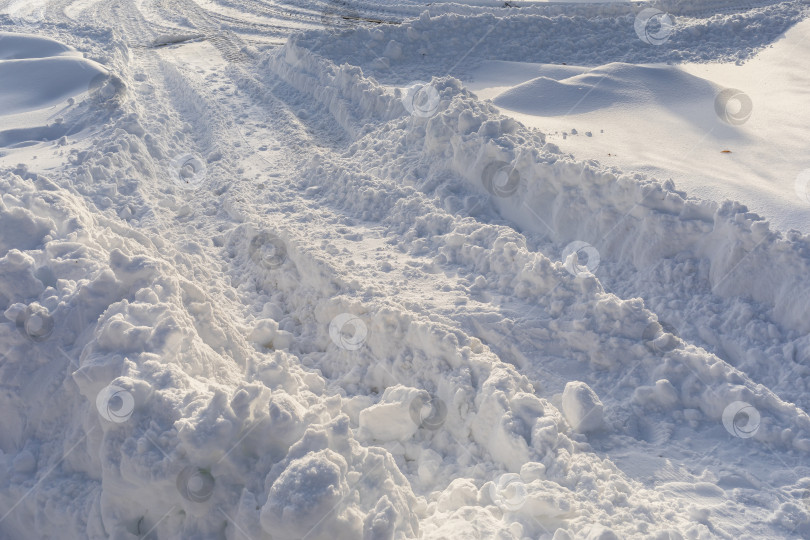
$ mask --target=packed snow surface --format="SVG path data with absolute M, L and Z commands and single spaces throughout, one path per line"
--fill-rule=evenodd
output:
M 655 5 L 617 2 L 501 2 L 162 0 L 0 0 L 0 449 L 0 539 L 86 539 L 608 539 L 810 538 L 810 236 L 808 27 L 805 3 L 666 0 Z

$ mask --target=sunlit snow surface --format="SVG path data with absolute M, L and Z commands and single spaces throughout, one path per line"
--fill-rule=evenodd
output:
M 799 2 L 665 2 L 660 4 L 524 2 L 271 2 L 210 0 L 0 1 L 0 313 L 0 539 L 405 539 L 809 538 L 810 534 L 810 336 L 810 243 L 810 187 L 807 5 Z
M 810 119 L 810 59 L 809 25 L 805 20 L 750 61 L 740 65 L 725 63 L 689 63 L 670 65 L 631 65 L 614 63 L 597 67 L 559 66 L 494 61 L 482 63 L 469 86 L 480 98 L 489 99 L 521 122 L 549 133 L 549 140 L 579 157 L 595 159 L 626 171 L 637 170 L 661 179 L 673 179 L 677 186 L 691 195 L 717 200 L 739 200 L 783 230 L 793 228 L 810 233 L 810 207 L 801 176 L 810 166 L 804 143 Z M 723 91 L 750 100 L 723 102 Z M 725 111 L 728 104 L 728 115 L 716 115 L 717 104 Z M 576 128 L 578 136 L 570 134 Z

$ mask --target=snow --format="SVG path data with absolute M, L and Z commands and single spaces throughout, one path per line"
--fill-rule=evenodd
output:
M 654 14 L 625 3 L 526 3 L 515 9 L 484 2 L 277 3 L 238 1 L 109 3 L 80 0 L 22 11 L 14 1 L 0 8 L 0 167 L 0 520 L 2 538 L 496 538 L 500 539 L 723 538 L 806 538 L 810 533 L 808 273 L 810 266 L 804 156 L 806 6 L 796 2 L 663 2 Z
M 802 81 L 802 62 L 809 57 L 804 38 L 809 24 L 805 20 L 789 30 L 785 36 L 745 64 L 687 62 L 676 65 L 648 65 L 612 63 L 595 67 L 537 64 L 494 61 L 482 63 L 469 86 L 482 98 L 491 98 L 502 110 L 527 125 L 549 132 L 549 140 L 575 155 L 614 165 L 624 171 L 638 171 L 663 179 L 672 178 L 678 187 L 695 196 L 716 200 L 738 200 L 785 231 L 791 228 L 805 232 L 810 209 L 805 196 L 796 196 L 795 181 L 810 165 L 801 148 L 802 134 L 807 124 L 807 81 Z M 748 114 L 729 119 L 725 113 L 727 105 L 732 108 L 747 105 Z M 576 129 L 595 132 L 593 140 L 569 135 Z M 627 114 L 633 114 L 634 122 L 626 126 Z
M 598 430 L 604 427 L 604 406 L 595 393 L 588 385 L 580 381 L 572 381 L 567 383 L 562 395 L 562 412 L 567 421 L 575 431 L 585 433 Z

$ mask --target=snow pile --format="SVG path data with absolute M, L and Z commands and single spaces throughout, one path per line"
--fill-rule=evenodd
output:
M 490 107 L 477 102 L 453 81 L 435 80 L 431 84 L 439 98 L 433 115 L 426 118 L 416 114 L 387 122 L 383 121 L 407 93 L 391 94 L 379 86 L 376 94 L 389 96 L 390 104 L 377 127 L 349 148 L 346 155 L 366 163 L 367 177 L 334 169 L 331 164 L 314 159 L 311 179 L 301 186 L 363 219 L 383 222 L 392 236 L 412 242 L 412 256 L 420 252 L 439 253 L 435 263 L 459 265 L 483 283 L 487 291 L 533 299 L 546 306 L 562 305 L 564 312 L 553 310 L 541 321 L 550 328 L 542 333 L 543 347 L 582 359 L 594 370 L 608 370 L 612 375 L 600 382 L 606 392 L 639 369 L 646 374 L 633 378 L 635 386 L 624 403 L 641 416 L 667 410 L 675 422 L 693 422 L 708 418 L 720 422 L 731 404 L 739 400 L 754 404 L 758 411 L 767 410 L 771 420 L 757 425 L 755 440 L 808 452 L 808 417 L 716 358 L 682 343 L 647 314 L 640 303 L 604 295 L 598 286 L 572 306 L 572 296 L 585 292 L 560 265 L 555 270 L 548 259 L 527 249 L 526 240 L 499 227 L 458 223 L 426 203 L 425 209 L 397 204 L 414 189 L 424 189 L 428 197 L 437 197 L 446 211 L 486 212 L 480 206 L 493 206 L 525 228 L 562 245 L 578 237 L 590 240 L 606 263 L 642 270 L 662 259 L 673 266 L 672 281 L 699 268 L 701 278 L 709 281 L 714 294 L 737 297 L 753 294 L 787 332 L 806 332 L 806 323 L 794 295 L 807 295 L 801 277 L 807 267 L 805 238 L 795 234 L 787 241 L 767 229 L 767 224 L 738 205 L 720 205 L 687 198 L 669 186 L 639 177 L 619 176 L 592 163 L 576 163 Z M 491 162 L 519 171 L 519 181 L 511 193 L 492 193 L 487 171 Z M 772 267 L 740 251 L 730 257 L 741 242 L 763 249 L 763 258 L 778 255 L 796 261 L 785 266 L 784 281 L 774 280 Z M 583 398 L 567 400 L 575 422 L 583 418 L 587 403 L 596 406 L 598 399 L 586 393 Z M 739 267 L 749 281 L 725 279 Z M 654 361 L 650 351 L 668 356 L 663 364 Z M 629 433 L 640 437 L 644 427 L 629 427 Z M 598 242 L 621 226 L 610 242 Z M 489 448 L 493 455 L 507 459 L 497 448 Z M 281 53 L 274 62 L 284 63 L 289 56 Z M 381 198 L 380 178 L 384 180 L 386 197 Z M 520 367 L 533 372 L 531 361 Z M 298 90 L 318 93 L 301 85 Z
M 809 57 L 807 41 L 808 21 L 799 22 L 767 49 L 742 65 L 718 63 L 683 63 L 676 65 L 634 65 L 614 63 L 594 67 L 495 61 L 484 61 L 464 81 L 481 99 L 491 98 L 507 114 L 548 134 L 549 140 L 582 159 L 594 159 L 617 166 L 624 171 L 638 171 L 662 179 L 670 178 L 690 195 L 718 201 L 729 199 L 741 202 L 783 231 L 793 228 L 808 233 L 806 223 L 810 212 L 804 179 L 808 163 L 798 143 L 807 124 L 804 68 L 796 62 Z M 635 122 L 628 126 L 627 115 L 632 114 Z
M 55 140 L 66 135 L 73 134 L 92 124 L 95 115 L 88 114 L 86 109 L 79 106 L 77 102 L 87 101 L 97 105 L 115 98 L 120 89 L 120 81 L 114 78 L 99 64 L 85 59 L 75 50 L 56 41 L 31 35 L 0 32 L 0 123 L 0 147 L 20 147 L 32 144 L 32 141 Z
M 465 49 L 495 17 L 446 15 L 352 34 L 313 51 L 304 35 L 250 63 L 223 65 L 231 46 L 204 43 L 137 53 L 113 37 L 107 91 L 81 99 L 85 78 L 46 77 L 31 63 L 20 75 L 44 77 L 37 100 L 25 105 L 20 88 L 6 85 L 0 99 L 34 108 L 66 103 L 65 139 L 6 145 L 8 156 L 48 167 L 7 167 L 0 176 L 0 381 L 0 532 L 5 537 L 128 538 L 534 538 L 555 539 L 760 537 L 808 532 L 810 509 L 799 500 L 809 485 L 810 417 L 760 383 L 763 372 L 803 385 L 807 372 L 754 359 L 741 370 L 689 340 L 649 308 L 661 305 L 688 316 L 686 285 L 703 286 L 697 298 L 743 326 L 758 347 L 778 342 L 798 360 L 807 356 L 808 237 L 780 234 L 742 206 L 690 199 L 674 186 L 576 159 L 476 97 L 452 77 L 405 81 L 392 90 L 356 66 L 332 62 L 367 37 L 384 53 L 358 57 L 379 69 L 419 56 L 419 43 L 439 62 Z M 610 36 L 628 21 L 529 14 L 508 19 L 517 36 L 538 22 L 565 37 L 573 24 L 587 24 Z M 696 50 L 693 55 L 748 54 L 761 43 L 745 28 L 734 47 Z M 69 49 L 28 37 L 24 48 L 78 61 Z M 794 3 L 770 7 L 774 33 L 798 14 Z M 140 12 L 127 2 L 117 5 L 141 41 L 146 43 Z M 733 18 L 694 23 L 697 29 L 716 23 L 724 40 L 738 26 Z M 709 456 L 702 445 L 718 453 L 711 467 L 692 469 L 690 459 Z M 627 98 L 627 87 L 605 87 L 602 99 Z M 579 7 L 589 13 L 624 11 L 627 6 Z M 189 22 L 202 26 L 206 18 L 188 6 Z M 757 475 L 781 461 L 773 476 Z M 423 32 L 443 38 L 425 44 Z
M 438 81 L 429 86 L 438 97 L 430 117 L 408 116 L 393 131 L 387 126 L 362 140 L 349 151 L 356 154 L 366 148 L 376 152 L 380 139 L 389 139 L 389 149 L 405 144 L 437 162 L 435 168 L 450 169 L 482 193 L 486 193 L 482 178 L 490 162 L 501 162 L 518 172 L 520 180 L 508 197 L 492 197 L 492 204 L 511 215 L 514 222 L 560 242 L 583 240 L 595 246 L 602 256 L 644 268 L 659 259 L 688 256 L 708 260 L 708 279 L 713 291 L 724 296 L 749 297 L 769 308 L 771 318 L 788 328 L 806 333 L 810 328 L 803 309 L 810 299 L 810 289 L 803 277 L 810 269 L 807 237 L 791 233 L 787 239 L 742 205 L 731 203 L 716 203 L 688 198 L 672 186 L 641 177 L 624 175 L 593 163 L 577 163 L 551 145 L 538 145 L 538 141 L 513 120 L 499 116 L 496 109 L 477 104 L 470 93 L 461 91 L 456 83 Z M 391 96 L 378 84 L 376 94 L 369 89 L 370 79 L 359 83 L 357 73 L 348 88 L 364 88 L 360 93 L 341 92 L 340 77 L 325 69 L 325 86 L 334 92 L 327 101 L 329 108 L 336 99 L 342 99 L 340 124 L 349 126 L 344 112 L 353 107 L 363 113 L 356 121 L 370 130 L 372 118 L 380 123 L 396 112 L 405 113 L 402 90 Z M 291 62 L 296 63 L 303 54 L 295 44 L 288 44 L 273 65 L 283 78 Z M 409 170 L 410 154 L 384 155 L 389 171 Z M 318 100 L 320 91 L 311 79 L 309 85 L 292 83 L 301 91 L 308 89 Z M 373 110 L 384 110 L 378 119 L 369 114 Z M 373 105 L 354 104 L 351 100 L 369 102 Z M 664 230 L 667 243 L 660 241 Z M 732 271 L 736 279 L 727 279 Z
M 34 522 L 42 532 L 70 524 L 75 536 L 141 537 L 171 508 L 184 510 L 193 520 L 163 522 L 162 536 L 208 535 L 224 517 L 209 511 L 220 503 L 246 526 L 260 523 L 266 530 L 316 538 L 362 536 L 364 528 L 380 534 L 400 529 L 412 537 L 416 524 L 410 510 L 414 497 L 389 457 L 382 450 L 366 450 L 353 441 L 346 416 L 340 414 L 340 399 L 323 400 L 310 391 L 310 384 L 320 393 L 321 379 L 299 369 L 288 354 L 278 350 L 273 361 L 256 365 L 256 383 L 238 382 L 255 353 L 214 313 L 204 292 L 155 257 L 158 251 L 167 247 L 104 218 L 94 217 L 82 203 L 42 177 L 11 174 L 3 178 L 3 259 L 2 305 L 7 322 L 2 325 L 2 380 L 12 392 L 3 393 L 2 448 L 3 508 L 16 510 L 3 521 L 4 534 L 23 538 Z M 251 492 L 238 488 L 248 482 L 268 500 L 258 516 Z M 348 482 L 363 494 L 362 500 L 346 499 L 342 511 L 333 504 L 347 496 Z M 45 523 L 36 513 L 44 500 L 52 509 Z M 50 499 L 71 492 L 70 503 Z M 27 496 L 33 484 L 38 484 L 37 496 Z M 57 466 L 62 473 L 46 474 Z
M 541 76 L 516 86 L 500 95 L 493 101 L 496 105 L 517 111 L 544 116 L 556 116 L 565 115 L 574 110 L 578 112 L 613 107 L 626 110 L 641 103 L 658 101 L 672 108 L 695 108 L 694 101 L 707 98 L 713 100 L 717 90 L 704 81 L 696 77 L 666 66 L 651 66 L 613 63 L 559 80 Z

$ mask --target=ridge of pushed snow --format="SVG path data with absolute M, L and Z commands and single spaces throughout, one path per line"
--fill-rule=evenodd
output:
M 647 63 L 709 62 L 743 62 L 766 47 L 806 15 L 808 7 L 802 0 L 770 3 L 761 9 L 750 9 L 730 16 L 680 17 L 667 38 L 666 47 L 651 46 L 635 36 L 634 21 L 642 6 L 622 3 L 589 6 L 580 14 L 576 14 L 577 4 L 558 7 L 558 13 L 534 13 L 532 8 L 511 9 L 497 15 L 488 13 L 463 16 L 453 13 L 434 15 L 428 11 L 401 24 L 360 27 L 338 34 L 339 39 L 325 39 L 323 34 L 315 31 L 292 35 L 288 42 L 311 50 L 339 65 L 348 64 L 360 67 L 369 75 L 400 84 L 406 84 L 414 74 L 423 78 L 438 74 L 462 75 L 479 59 L 593 66 L 614 62 Z M 662 13 L 666 8 L 655 6 Z M 602 14 L 600 8 L 611 12 Z
M 519 173 L 521 182 L 515 193 L 504 199 L 493 197 L 492 202 L 515 222 L 556 242 L 587 241 L 598 249 L 602 258 L 630 263 L 636 267 L 647 266 L 658 259 L 689 258 L 707 260 L 709 288 L 719 295 L 751 298 L 767 308 L 770 316 L 784 328 L 803 334 L 810 332 L 810 322 L 805 315 L 805 307 L 810 301 L 810 285 L 804 277 L 810 272 L 810 236 L 793 231 L 786 235 L 770 229 L 769 223 L 736 202 L 719 203 L 692 198 L 674 188 L 671 182 L 660 182 L 639 174 L 627 175 L 594 162 L 581 163 L 548 144 L 538 149 L 534 137 L 515 121 L 498 115 L 496 108 L 480 112 L 468 104 L 475 98 L 456 83 L 433 82 L 441 100 L 438 114 L 423 121 L 414 116 L 390 138 L 402 139 L 408 147 L 438 158 L 438 166 L 463 177 L 478 193 L 487 193 L 481 180 L 487 164 L 500 160 Z M 391 93 L 385 87 L 365 78 L 357 68 L 339 67 L 290 42 L 267 63 L 277 74 L 298 90 L 310 94 L 329 109 L 344 128 L 356 134 L 358 124 L 367 131 L 395 116 L 406 117 L 402 90 Z M 306 75 L 294 70 L 298 66 L 311 70 Z M 669 243 L 661 241 L 663 230 Z M 397 159 L 391 154 L 383 159 Z

